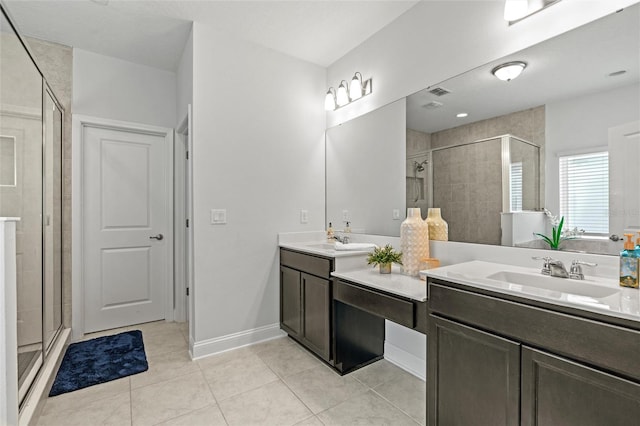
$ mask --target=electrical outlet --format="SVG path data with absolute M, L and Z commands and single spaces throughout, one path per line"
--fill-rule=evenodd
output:
M 226 209 L 212 209 L 211 212 L 211 224 L 226 224 L 227 222 L 227 213 Z
M 399 209 L 393 209 L 392 216 L 393 216 L 393 220 L 399 220 L 400 218 L 400 213 Z
M 343 210 L 342 213 L 342 217 L 343 221 L 350 221 L 350 217 L 349 212 L 348 210 Z
M 303 224 L 307 224 L 308 222 L 308 210 L 303 210 L 300 210 L 300 223 Z

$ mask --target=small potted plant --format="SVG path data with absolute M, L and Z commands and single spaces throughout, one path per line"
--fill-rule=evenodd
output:
M 564 220 L 564 216 L 558 220 L 557 216 L 553 216 L 550 211 L 545 209 L 545 213 L 552 225 L 552 234 L 550 237 L 539 233 L 534 233 L 534 235 L 539 237 L 545 241 L 549 246 L 550 249 L 555 250 L 560 250 L 560 245 L 563 241 L 577 238 L 586 231 L 577 229 L 577 227 L 572 230 L 563 230 Z
M 374 266 L 379 265 L 379 272 L 382 274 L 391 274 L 391 266 L 393 262 L 402 266 L 402 253 L 395 251 L 391 245 L 387 244 L 382 248 L 376 247 L 373 252 L 370 253 L 367 258 L 367 263 Z

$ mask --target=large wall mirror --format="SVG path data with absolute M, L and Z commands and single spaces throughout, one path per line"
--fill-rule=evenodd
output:
M 327 130 L 327 219 L 338 231 L 349 218 L 354 232 L 397 236 L 408 207 L 420 207 L 425 218 L 429 207 L 439 207 L 450 226 L 449 240 L 476 243 L 548 248 L 534 233 L 550 233 L 551 221 L 542 209 L 546 209 L 554 216 L 565 216 L 566 228 L 575 229 L 579 238 L 565 241 L 561 249 L 616 255 L 623 243 L 609 240 L 609 235 L 640 230 L 640 132 L 640 5 L 635 5 L 547 41 L 429 87 L 406 98 L 406 121 L 402 130 L 398 130 L 397 116 L 398 106 L 394 103 L 344 124 Z M 491 71 L 500 64 L 523 61 L 526 65 L 520 76 L 510 81 L 500 81 Z M 401 185 L 400 193 L 388 193 Z M 380 181 L 390 183 L 382 189 Z

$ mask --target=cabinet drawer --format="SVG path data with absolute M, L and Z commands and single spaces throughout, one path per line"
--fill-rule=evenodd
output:
M 618 373 L 636 380 L 640 380 L 640 364 L 634 354 L 640 353 L 640 333 L 634 330 L 527 305 L 453 288 L 429 282 L 429 308 L 431 312 L 509 337 L 536 347 L 545 348 L 555 353 Z
M 353 285 L 347 283 L 342 281 L 337 281 L 334 290 L 334 299 L 366 311 L 375 315 L 383 317 L 397 323 L 411 328 L 415 328 L 414 304 L 408 301 Z
M 280 264 L 321 277 L 329 279 L 332 267 L 330 259 L 319 257 L 307 254 L 300 253 L 293 251 L 282 249 L 280 251 Z

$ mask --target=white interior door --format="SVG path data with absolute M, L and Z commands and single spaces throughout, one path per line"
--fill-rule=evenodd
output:
M 171 249 L 171 225 L 169 220 L 170 192 L 167 187 L 169 168 L 169 161 L 166 135 L 133 131 L 127 128 L 104 128 L 86 126 L 82 131 L 83 173 L 83 270 L 84 294 L 84 332 L 91 332 L 161 319 L 165 318 L 171 268 L 165 266 L 172 262 Z
M 640 184 L 640 175 L 637 170 L 640 162 L 640 120 L 609 129 L 609 220 L 610 233 L 621 235 L 626 231 L 640 231 L 640 193 L 637 189 Z

